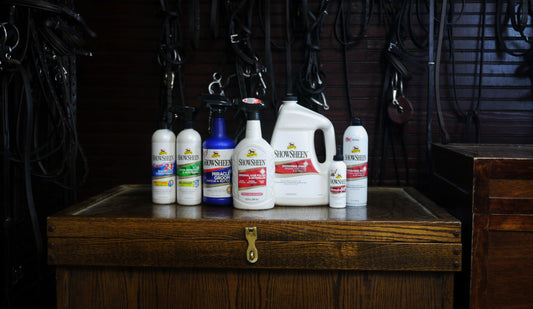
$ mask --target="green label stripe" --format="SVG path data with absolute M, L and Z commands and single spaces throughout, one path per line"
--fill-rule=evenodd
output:
M 177 176 L 181 177 L 188 176 L 201 175 L 201 162 L 194 162 L 196 163 L 191 163 L 193 164 L 179 166 L 177 170 Z

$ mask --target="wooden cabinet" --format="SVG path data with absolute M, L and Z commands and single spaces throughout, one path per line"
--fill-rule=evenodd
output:
M 533 145 L 479 145 L 457 144 L 442 145 L 436 144 L 432 149 L 434 176 L 432 197 L 462 221 L 464 250 L 463 271 L 457 277 L 456 281 L 458 308 L 466 308 L 470 303 L 470 308 L 531 308 L 533 303 L 533 224 Z
M 278 207 L 264 211 L 243 211 L 228 207 L 152 205 L 150 187 L 125 184 L 48 218 L 48 262 L 56 266 L 58 308 L 344 308 L 453 308 L 453 274 L 461 269 L 461 223 L 412 188 L 370 188 L 368 206 L 339 209 L 324 207 Z

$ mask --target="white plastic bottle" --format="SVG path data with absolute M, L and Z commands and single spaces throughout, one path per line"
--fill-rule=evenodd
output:
M 183 205 L 196 205 L 202 203 L 202 165 L 201 167 L 202 158 L 201 154 L 202 150 L 202 143 L 200 134 L 193 128 L 193 119 L 194 107 L 185 106 L 181 108 L 185 119 L 184 124 L 184 129 L 178 134 L 176 139 L 177 185 L 177 203 Z
M 271 140 L 271 144 L 274 150 L 276 167 L 275 180 L 275 193 L 276 205 L 293 206 L 305 206 L 328 205 L 329 167 L 335 152 L 335 137 L 333 125 L 327 118 L 298 104 L 296 97 L 288 97 L 284 101 L 280 109 Z M 314 139 L 316 130 L 322 130 L 324 134 L 326 158 L 325 162 L 320 163 L 316 155 Z
M 152 136 L 152 147 L 151 151 L 152 155 L 152 202 L 156 204 L 171 204 L 176 202 L 176 177 L 175 144 L 176 138 L 174 133 L 170 129 L 164 128 L 155 131 Z
M 257 210 L 261 210 L 273 208 L 275 203 L 274 190 L 274 172 L 275 168 L 274 159 L 274 152 L 269 143 L 262 138 L 261 125 L 259 118 L 259 111 L 264 105 L 259 99 L 249 98 L 243 99 L 242 107 L 247 113 L 247 120 L 245 138 L 238 144 L 234 150 L 232 158 L 233 173 L 232 185 L 233 183 L 233 206 L 238 209 Z
M 355 117 L 351 119 L 351 124 L 345 131 L 343 137 L 343 151 L 344 161 L 347 167 L 347 184 L 346 188 L 347 196 L 347 206 L 366 206 L 367 202 L 368 176 L 368 135 L 359 118 Z
M 346 208 L 346 166 L 343 160 L 342 148 L 338 145 L 336 155 L 334 156 L 332 164 L 330 165 L 329 178 L 329 206 L 333 208 Z

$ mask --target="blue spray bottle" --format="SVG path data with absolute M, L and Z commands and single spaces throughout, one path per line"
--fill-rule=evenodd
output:
M 224 116 L 225 111 L 233 105 L 225 96 L 211 94 L 209 95 L 201 95 L 200 98 L 208 107 L 213 118 L 211 136 L 203 142 L 203 203 L 210 205 L 232 205 L 232 168 L 231 163 L 235 142 L 226 136 L 226 126 Z

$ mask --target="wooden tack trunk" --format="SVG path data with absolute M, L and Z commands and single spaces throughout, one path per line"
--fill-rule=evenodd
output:
M 461 223 L 412 188 L 370 188 L 368 206 L 339 209 L 324 207 L 278 207 L 265 211 L 243 211 L 227 207 L 152 205 L 150 186 L 123 185 L 48 218 L 48 262 L 56 266 L 58 308 L 372 308 L 403 308 L 408 309 L 453 308 L 453 274 L 461 269 Z
M 463 271 L 457 276 L 456 287 L 457 308 L 484 308 L 532 308 L 533 302 L 533 145 L 510 145 L 436 144 L 432 147 L 433 171 L 432 197 L 463 222 L 463 243 L 464 247 Z

